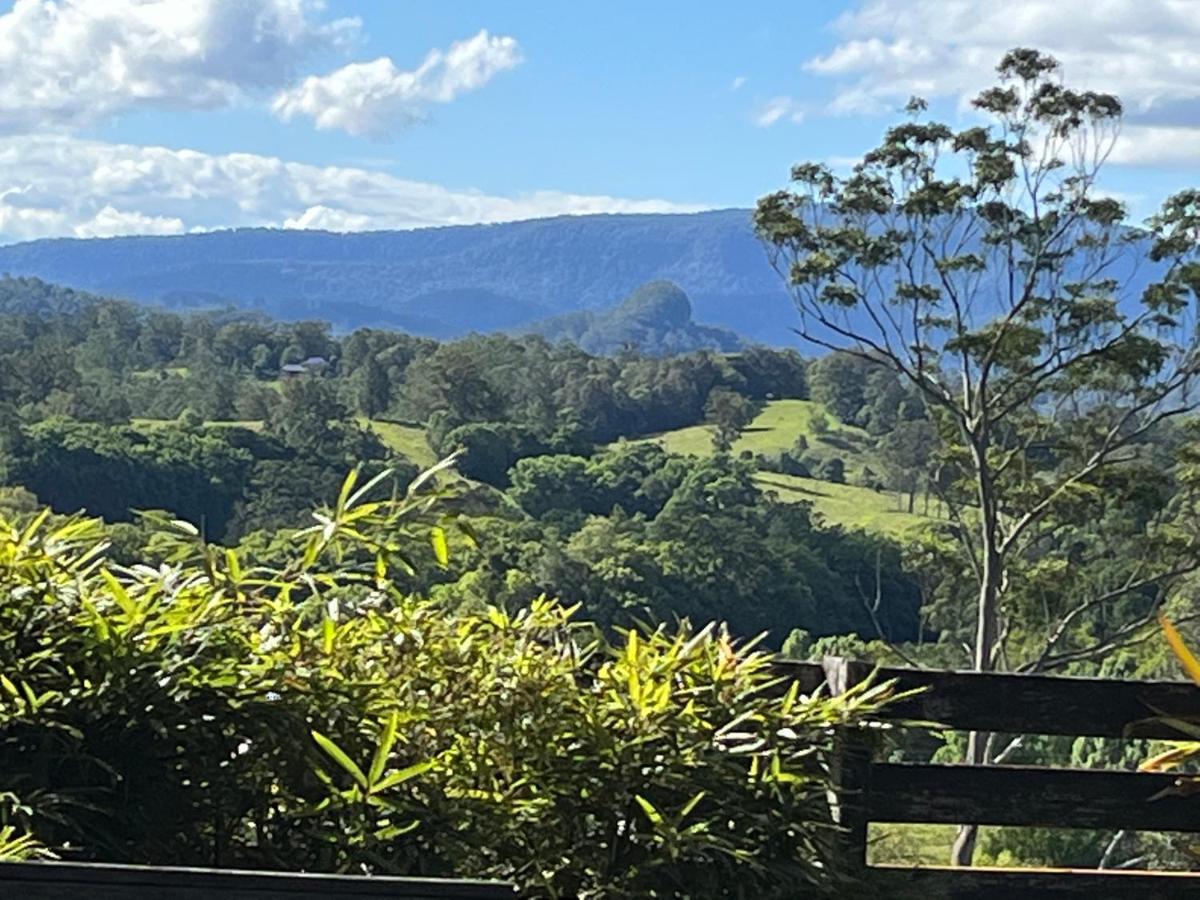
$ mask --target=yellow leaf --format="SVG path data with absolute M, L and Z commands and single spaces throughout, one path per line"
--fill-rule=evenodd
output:
M 323 620 L 322 651 L 326 655 L 332 654 L 336 633 L 336 627 L 331 619 L 327 618 Z
M 1189 743 L 1176 746 L 1150 759 L 1143 762 L 1139 765 L 1139 771 L 1150 772 L 1160 772 L 1172 769 L 1190 760 L 1200 753 L 1200 744 Z
M 1159 622 L 1169 645 L 1186 672 L 1196 683 L 1200 685 L 1200 662 L 1187 647 L 1177 629 L 1166 617 L 1160 613 Z
M 447 566 L 449 557 L 447 541 L 445 533 L 443 529 L 439 527 L 434 527 L 431 531 L 431 540 L 437 561 L 442 568 Z

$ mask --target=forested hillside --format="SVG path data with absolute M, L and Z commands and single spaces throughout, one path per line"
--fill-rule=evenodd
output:
M 562 217 L 504 224 L 348 234 L 307 231 L 245 229 L 176 236 L 138 236 L 93 240 L 53 239 L 0 247 L 0 272 L 40 278 L 79 289 L 185 310 L 235 307 L 259 311 L 281 320 L 321 319 L 343 333 L 359 327 L 385 327 L 441 339 L 479 332 L 530 330 L 572 338 L 590 349 L 607 350 L 621 336 L 619 303 L 648 282 L 666 280 L 677 286 L 689 297 L 695 322 L 772 345 L 799 346 L 791 302 L 754 231 L 751 210 L 722 210 L 684 215 L 615 215 Z M 1110 271 L 1129 300 L 1153 277 L 1156 266 L 1122 261 Z M 731 338 L 714 330 L 677 349 L 728 345 Z
M 640 287 L 610 310 L 595 312 L 585 310 L 556 316 L 538 322 L 528 328 L 528 332 L 541 335 L 552 341 L 568 340 L 590 353 L 604 356 L 630 347 L 651 355 L 678 353 L 701 349 L 732 351 L 740 347 L 742 340 L 729 330 L 694 323 L 692 306 L 687 294 L 669 281 L 654 281 Z
M 390 327 L 437 338 L 522 327 L 561 313 L 607 310 L 647 282 L 662 278 L 676 284 L 691 298 L 696 320 L 770 343 L 794 344 L 787 326 L 789 302 L 752 231 L 750 210 L 726 210 L 690 215 L 614 215 L 563 217 L 506 224 L 353 234 L 259 229 L 246 229 L 170 237 L 139 236 L 96 240 L 44 240 L 0 248 L 0 272 L 32 276 L 86 290 L 185 309 L 232 305 L 262 311 L 281 319 L 319 318 L 346 332 L 360 326 Z
M 582 615 L 608 630 L 639 622 L 724 621 L 743 640 L 765 632 L 766 646 L 802 657 L 840 651 L 889 661 L 965 666 L 971 633 L 969 577 L 954 542 L 973 513 L 970 491 L 943 420 L 930 416 L 918 394 L 884 366 L 861 356 L 834 353 L 817 359 L 760 347 L 648 357 L 628 349 L 603 357 L 537 336 L 479 336 L 443 343 L 394 331 L 361 329 L 340 337 L 318 321 L 286 322 L 234 311 L 181 314 L 74 292 L 32 279 L 0 279 L 0 434 L 4 482 L 0 510 L 16 523 L 27 522 L 42 502 L 60 517 L 80 512 L 99 517 L 112 563 L 160 566 L 180 557 L 179 530 L 243 553 L 247 565 L 284 566 L 313 509 L 334 502 L 347 471 L 380 476 L 374 496 L 403 491 L 421 469 L 458 450 L 457 467 L 438 476 L 457 527 L 447 533 L 445 562 L 405 555 L 391 575 L 398 589 L 430 597 L 440 608 L 521 610 L 545 595 L 582 605 Z M 1198 557 L 1193 522 L 1195 440 L 1191 423 L 1164 421 L 1139 440 L 1142 461 L 1096 476 L 1055 512 L 1054 532 L 1011 586 L 1014 652 L 1037 654 L 1048 670 L 1095 671 L 1096 652 L 1187 586 Z M 1162 657 L 1117 649 L 1105 654 L 1102 671 L 1154 671 Z M 1041 848 L 986 835 L 985 852 L 1039 854 Z M 1052 466 L 1067 446 L 1043 441 L 1025 465 Z M 1059 751 L 1030 745 L 1031 760 Z M 1104 607 L 1087 605 L 1099 591 Z
M 81 510 L 106 520 L 120 553 L 131 561 L 144 551 L 144 512 L 187 520 L 213 541 L 271 549 L 286 530 L 305 526 L 311 509 L 333 498 L 347 471 L 361 464 L 365 477 L 388 469 L 388 483 L 402 489 L 423 465 L 462 449 L 457 469 L 470 487 L 460 501 L 477 523 L 479 547 L 463 549 L 450 569 L 423 573 L 415 583 L 424 590 L 518 607 L 543 594 L 578 599 L 599 622 L 725 618 L 744 637 L 764 631 L 778 648 L 796 628 L 812 635 L 852 633 L 910 641 L 922 637 L 917 583 L 902 572 L 899 546 L 878 535 L 843 531 L 816 516 L 802 494 L 780 498 L 756 471 L 855 480 L 884 507 L 900 504 L 882 480 L 815 436 L 812 453 L 792 448 L 813 425 L 799 418 L 780 427 L 781 443 L 763 453 L 713 454 L 723 432 L 750 424 L 737 418 L 808 397 L 808 363 L 794 352 L 754 348 L 732 354 L 701 352 L 655 358 L 627 351 L 606 358 L 538 337 L 487 336 L 441 344 L 397 332 L 360 330 L 338 339 L 320 322 L 279 323 L 248 313 L 178 314 L 77 294 L 34 280 L 0 281 L 9 314 L 0 327 L 0 372 L 5 400 L 3 458 L 9 503 L 27 509 L 38 499 L 64 514 Z M 681 428 L 699 428 L 708 436 L 697 452 L 669 453 L 641 437 Z M 877 607 L 869 613 L 859 600 L 859 584 L 885 573 Z

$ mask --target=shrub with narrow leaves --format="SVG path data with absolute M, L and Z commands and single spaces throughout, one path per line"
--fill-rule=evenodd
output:
M 352 475 L 335 504 L 298 536 L 290 562 L 266 568 L 234 551 L 205 544 L 185 523 L 166 523 L 154 546 L 162 566 L 118 567 L 107 562 L 99 524 L 89 520 L 0 522 L 0 787 L 12 799 L 14 826 L 71 859 L 497 878 L 515 881 L 532 896 L 762 896 L 836 892 L 839 884 L 826 791 L 832 728 L 867 716 L 888 698 L 886 688 L 863 688 L 837 699 L 802 695 L 775 680 L 768 655 L 735 643 L 719 626 L 605 635 L 547 599 L 520 610 L 454 608 L 407 595 L 405 574 L 424 565 L 441 565 L 467 535 L 445 512 L 431 478 L 418 478 L 405 498 L 379 500 Z

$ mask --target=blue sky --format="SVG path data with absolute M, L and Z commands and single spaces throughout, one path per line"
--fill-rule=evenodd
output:
M 280 123 L 252 108 L 213 115 L 177 114 L 166 124 L 160 114 L 130 117 L 100 131 L 107 138 L 145 144 L 171 133 L 173 141 L 214 153 L 243 150 L 317 163 L 382 167 L 410 178 L 501 193 L 552 190 L 631 197 L 656 197 L 721 206 L 749 205 L 758 194 L 773 186 L 798 154 L 834 155 L 859 149 L 878 129 L 851 117 L 768 129 L 754 127 L 754 117 L 776 95 L 827 95 L 831 86 L 803 71 L 802 63 L 832 43 L 827 24 L 836 16 L 836 4 L 759 3 L 749 13 L 730 3 L 517 3 L 471 2 L 439 3 L 330 2 L 329 15 L 361 16 L 365 37 L 354 57 L 390 56 L 403 68 L 415 67 L 431 47 L 445 47 L 482 29 L 518 39 L 524 61 L 478 90 L 431 110 L 431 120 L 384 141 L 372 141 L 337 131 L 317 131 L 307 122 Z
M 791 163 L 810 158 L 842 165 L 870 146 L 911 92 L 931 97 L 936 113 L 961 123 L 971 118 L 964 99 L 990 81 L 990 70 L 1004 49 L 1021 43 L 1057 53 L 1072 84 L 1120 92 L 1130 111 L 1104 184 L 1142 218 L 1164 194 L 1187 184 L 1200 159 L 1200 17 L 1189 1 L 1061 0 L 887 0 L 759 2 L 416 2 L 333 0 L 8 0 L 0 12 L 0 242 L 55 235 L 99 236 L 140 231 L 166 233 L 243 225 L 361 229 L 492 221 L 564 213 L 679 210 L 752 205 L 757 196 L 782 184 Z

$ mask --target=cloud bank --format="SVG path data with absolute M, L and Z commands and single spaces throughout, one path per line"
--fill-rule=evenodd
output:
M 492 36 L 484 29 L 470 39 L 454 43 L 447 51 L 431 50 L 419 67 L 410 71 L 400 70 L 390 58 L 383 57 L 370 62 L 349 64 L 325 76 L 311 76 L 295 87 L 278 94 L 272 104 L 272 112 L 285 121 L 300 117 L 311 118 L 318 129 L 339 129 L 355 135 L 383 138 L 406 126 L 423 119 L 426 107 L 433 103 L 448 103 L 462 94 L 483 87 L 494 75 L 520 64 L 521 56 L 516 39 L 505 36 Z
M 1027 45 L 1051 52 L 1063 63 L 1068 83 L 1119 94 L 1126 105 L 1128 122 L 1113 160 L 1128 164 L 1194 164 L 1200 157 L 1200 13 L 1194 0 L 1007 0 L 869 0 L 838 18 L 833 27 L 842 40 L 829 52 L 807 62 L 807 71 L 837 79 L 838 85 L 828 111 L 843 114 L 893 112 L 912 95 L 954 98 L 962 102 L 993 81 L 995 64 L 1008 48 Z
M 522 62 L 517 40 L 482 31 L 447 48 L 431 50 L 416 68 L 402 71 L 390 58 L 351 63 L 324 75 L 300 77 L 305 67 L 327 56 L 351 52 L 363 29 L 358 18 L 330 18 L 323 0 L 18 0 L 0 19 L 0 243 L 51 236 L 101 237 L 132 233 L 171 234 L 225 227 L 264 226 L 348 231 L 491 222 L 574 213 L 683 211 L 697 208 L 668 202 L 542 191 L 507 197 L 407 180 L 366 168 L 306 165 L 250 153 L 211 154 L 188 149 L 109 143 L 80 137 L 88 129 L 134 111 L 160 109 L 199 111 L 236 105 L 261 106 L 281 119 L 309 119 L 317 129 L 340 129 L 353 135 L 384 137 L 424 118 L 430 105 L 448 103 Z
M 280 88 L 294 78 L 297 67 L 315 55 L 348 48 L 361 27 L 357 19 L 322 20 L 323 5 L 313 0 L 17 0 L 12 10 L 0 18 L 0 130 L 10 132 L 79 129 L 135 108 L 209 109 L 229 105 L 248 95 Z
M 306 165 L 252 153 L 206 154 L 194 150 L 107 143 L 54 134 L 12 136 L 0 143 L 0 242 L 64 235 L 90 237 L 132 233 L 167 234 L 234 226 L 266 226 L 351 231 L 508 221 L 556 215 L 607 212 L 692 212 L 703 207 L 654 199 L 643 200 L 543 191 L 506 197 L 409 180 L 362 168 Z

